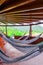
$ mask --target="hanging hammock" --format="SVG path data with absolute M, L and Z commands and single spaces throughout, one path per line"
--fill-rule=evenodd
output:
M 28 60 L 33 57 L 34 57 L 40 54 L 41 52 L 39 51 L 39 48 L 35 49 L 32 50 L 30 53 L 27 53 L 22 56 L 16 58 L 10 58 L 10 57 L 8 57 L 0 50 L 0 57 L 3 60 L 3 62 L 5 62 L 5 63 L 13 63 L 13 62 L 24 61 L 26 57 L 28 57 Z M 34 53 L 37 52 L 38 54 L 35 55 Z M 31 56 L 31 55 L 33 55 Z M 38 52 L 37 51 L 38 51 Z
M 25 52 L 26 54 L 25 54 L 22 56 L 13 59 L 13 58 L 11 58 L 7 56 L 4 53 L 2 53 L 2 51 L 0 50 L 0 57 L 3 60 L 3 62 L 5 62 L 5 63 L 12 63 L 12 62 L 25 61 L 25 60 L 29 60 L 31 58 L 38 55 L 43 51 L 43 49 L 40 49 L 43 48 L 43 44 L 39 44 L 39 45 L 36 44 L 36 45 L 33 45 L 33 46 L 32 45 L 31 46 L 24 46 L 20 44 L 16 44 L 16 43 L 14 43 L 4 35 L 4 36 L 1 34 L 0 36 L 5 40 L 8 42 L 9 42 L 9 44 L 13 43 L 12 45 L 16 48 L 18 47 L 18 48 L 21 48 L 24 49 L 24 48 L 27 49 L 28 48 L 28 53 Z M 29 50 L 30 47 L 31 51 Z M 40 52 L 40 50 L 42 51 Z M 14 44 L 14 45 L 13 44 Z M 32 48 L 32 49 L 31 48 Z M 38 51 L 38 52 L 37 52 Z M 37 52 L 37 53 L 36 52 Z
M 33 50 L 35 46 L 36 47 L 42 45 L 41 43 L 34 45 L 27 45 L 23 44 L 25 45 L 21 44 L 17 44 L 14 42 L 13 42 L 4 35 L 1 35 L 3 39 L 13 46 L 15 48 L 24 53 L 26 53 L 32 50 L 32 48 Z
M 39 39 L 42 34 L 43 33 L 40 34 L 36 37 L 32 39 L 28 40 L 20 40 L 7 37 L 3 34 L 1 32 L 0 36 L 1 35 L 5 38 L 12 41 L 13 43 L 17 43 L 28 44 L 30 43 L 31 44 L 37 40 Z

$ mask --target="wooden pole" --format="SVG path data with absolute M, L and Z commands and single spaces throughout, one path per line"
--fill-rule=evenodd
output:
M 7 24 L 6 26 L 6 37 L 7 35 Z
M 32 25 L 30 23 L 30 26 L 29 36 L 31 39 L 32 33 Z M 32 15 L 31 17 L 32 13 L 31 12 L 30 17 L 30 22 L 32 21 Z
M 29 36 L 30 38 L 32 35 L 32 25 L 30 25 Z
M 6 26 L 6 37 L 7 35 L 7 16 L 5 16 L 6 21 L 5 19 L 6 22 L 5 24 L 6 24 L 5 28 Z

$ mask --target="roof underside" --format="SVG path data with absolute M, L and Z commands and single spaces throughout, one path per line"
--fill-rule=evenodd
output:
M 0 11 L 0 21 L 6 23 L 13 23 L 18 22 L 16 23 L 22 22 L 20 23 L 27 22 L 25 23 L 32 22 L 36 22 L 40 20 L 43 20 L 43 0 L 1 0 L 0 4 L 1 2 Z

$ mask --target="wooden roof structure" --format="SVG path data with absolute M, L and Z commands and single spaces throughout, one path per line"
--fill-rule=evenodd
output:
M 1 0 L 0 3 L 0 20 L 3 21 L 1 20 L 5 21 L 6 20 L 5 24 L 6 23 L 15 23 L 16 22 L 17 23 L 22 22 L 20 23 L 25 23 L 36 22 L 40 20 L 43 20 L 43 0 Z

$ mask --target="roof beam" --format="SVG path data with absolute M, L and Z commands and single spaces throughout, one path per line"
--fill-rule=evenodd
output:
M 29 15 L 43 15 L 43 12 L 32 12 L 30 13 L 6 13 L 0 14 L 1 15 L 14 15 L 18 16 L 19 14 L 21 16 L 26 15 L 24 16 Z
M 21 3 L 14 6 L 8 8 L 1 11 L 0 13 L 11 10 L 12 9 L 16 8 L 20 6 L 22 6 L 31 2 L 36 1 L 34 0 L 28 0 L 26 1 Z
M 20 16 L 26 15 L 24 16 L 29 15 L 35 15 L 39 14 L 37 15 L 43 14 L 43 12 L 37 12 L 33 13 L 27 13 L 15 14 L 10 14 L 10 13 L 6 15 L 22 15 Z
M 9 12 L 14 14 L 17 13 L 29 12 L 32 11 L 39 10 L 43 9 L 43 7 L 38 7 L 36 8 L 28 9 L 19 11 L 11 12 Z
M 7 0 L 0 0 L 0 7 L 5 1 Z
M 29 9 L 17 11 L 6 13 L 7 14 L 12 14 L 23 13 L 32 11 L 43 10 L 43 7 L 39 7 L 35 8 Z M 0 14 L 4 12 L 5 11 L 0 11 Z

